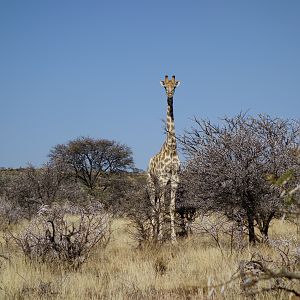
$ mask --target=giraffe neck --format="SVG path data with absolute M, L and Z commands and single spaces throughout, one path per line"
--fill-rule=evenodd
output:
M 173 97 L 169 98 L 168 96 L 167 103 L 168 103 L 167 110 L 167 119 L 166 123 L 167 131 L 167 146 L 175 150 L 176 148 L 175 128 L 174 123 L 173 104 Z

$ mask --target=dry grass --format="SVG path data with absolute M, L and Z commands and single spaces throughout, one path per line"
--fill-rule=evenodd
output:
M 108 247 L 104 250 L 100 248 L 92 252 L 90 257 L 79 271 L 66 271 L 62 267 L 26 262 L 22 254 L 12 247 L 8 249 L 2 240 L 2 252 L 8 259 L 0 258 L 0 299 L 213 299 L 245 299 L 238 280 L 232 282 L 226 285 L 222 292 L 222 284 L 228 281 L 238 268 L 239 260 L 248 259 L 255 250 L 270 256 L 274 255 L 273 250 L 269 247 L 261 245 L 255 248 L 247 248 L 241 253 L 230 254 L 230 250 L 225 248 L 221 251 L 209 237 L 194 237 L 190 239 L 181 241 L 176 246 L 166 245 L 158 247 L 149 246 L 139 250 L 136 244 L 130 237 L 126 228 L 129 223 L 125 220 L 119 219 L 114 221 L 113 237 Z M 271 234 L 275 237 L 296 234 L 296 227 L 284 221 L 277 221 L 272 225 Z M 283 293 L 275 294 L 262 294 L 256 299 L 287 299 L 288 295 Z M 207 286 L 218 285 L 214 291 Z M 20 225 L 13 230 L 20 230 Z

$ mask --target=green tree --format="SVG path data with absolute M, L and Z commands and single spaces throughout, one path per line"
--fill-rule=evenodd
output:
M 87 137 L 82 137 L 71 141 L 66 144 L 60 144 L 55 146 L 51 151 L 49 155 L 52 164 L 61 166 L 70 176 L 73 176 L 79 180 L 88 188 L 91 193 L 94 193 L 97 188 L 103 191 L 110 185 L 109 175 L 128 171 L 133 168 L 134 164 L 131 149 L 127 146 L 114 141 L 103 139 L 94 139 Z

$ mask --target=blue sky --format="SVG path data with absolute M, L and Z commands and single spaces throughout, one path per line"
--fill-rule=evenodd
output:
M 182 82 L 174 97 L 174 108 L 176 132 L 181 133 L 192 125 L 191 119 L 195 116 L 214 120 L 225 115 L 234 115 L 241 111 L 250 110 L 250 114 L 264 113 L 285 118 L 299 118 L 300 103 L 300 0 L 207 1 L 198 0 L 190 1 L 126 1 L 26 0 L 1 0 L 0 8 L 0 167 L 21 167 L 30 162 L 37 166 L 46 161 L 50 149 L 57 144 L 66 142 L 80 136 L 113 139 L 132 147 L 137 167 L 145 169 L 150 157 L 159 150 L 164 140 L 162 120 L 166 113 L 166 98 L 159 81 L 165 74 L 174 75 Z

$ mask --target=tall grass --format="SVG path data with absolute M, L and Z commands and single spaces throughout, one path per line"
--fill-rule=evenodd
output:
M 129 221 L 122 219 L 118 219 L 113 222 L 113 235 L 110 243 L 107 248 L 95 248 L 86 263 L 77 271 L 66 270 L 61 265 L 49 265 L 25 260 L 23 254 L 16 248 L 2 241 L 2 251 L 4 258 L 0 257 L 0 299 L 242 299 L 246 298 L 241 289 L 239 279 L 225 284 L 238 269 L 240 260 L 247 259 L 256 251 L 270 257 L 275 255 L 271 247 L 260 245 L 256 247 L 249 247 L 240 252 L 231 252 L 229 248 L 224 247 L 221 251 L 209 236 L 195 236 L 191 238 L 179 241 L 175 246 L 167 244 L 160 246 L 147 245 L 143 248 L 139 248 L 128 232 Z M 271 235 L 275 237 L 296 234 L 296 226 L 284 221 L 276 221 L 271 228 Z M 282 292 L 259 294 L 256 299 L 287 299 L 287 294 Z M 11 229 L 19 231 L 21 226 Z

